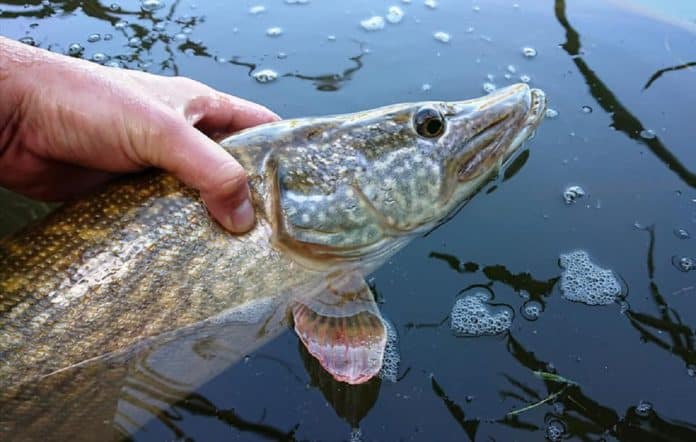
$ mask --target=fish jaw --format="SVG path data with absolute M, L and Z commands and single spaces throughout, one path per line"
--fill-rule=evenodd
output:
M 404 103 L 351 114 L 281 121 L 257 127 L 223 141 L 223 146 L 239 159 L 249 172 L 257 209 L 269 220 L 273 230 L 272 241 L 275 246 L 311 268 L 322 269 L 351 266 L 374 267 L 407 243 L 413 237 L 433 228 L 474 195 L 477 191 L 526 140 L 543 119 L 547 100 L 543 92 L 523 84 L 516 84 L 482 97 L 463 101 Z

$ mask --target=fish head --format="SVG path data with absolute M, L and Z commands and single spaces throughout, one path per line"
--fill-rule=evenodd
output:
M 414 236 L 434 228 L 471 197 L 500 168 L 502 163 L 527 139 L 543 118 L 546 102 L 544 92 L 518 83 L 480 98 L 454 102 L 426 102 L 399 104 L 357 113 L 312 119 L 289 120 L 272 124 L 268 130 L 286 131 L 281 143 L 265 154 L 260 166 L 264 185 L 262 191 L 265 211 L 271 222 L 275 244 L 306 262 L 321 266 L 350 263 L 380 262 Z

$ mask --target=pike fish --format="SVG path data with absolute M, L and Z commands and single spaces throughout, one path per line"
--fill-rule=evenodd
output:
M 344 115 L 279 121 L 242 131 L 220 142 L 248 171 L 257 221 L 252 231 L 240 236 L 229 234 L 211 219 L 196 192 L 164 172 L 149 172 L 124 178 L 94 195 L 66 204 L 40 222 L 0 242 L 0 432 L 26 430 L 48 418 L 40 412 L 28 413 L 33 397 L 63 393 L 66 404 L 77 396 L 96 395 L 99 388 L 83 386 L 91 366 L 117 363 L 202 331 L 209 337 L 234 324 L 254 325 L 245 342 L 253 347 L 291 323 L 305 348 L 336 380 L 352 384 L 364 383 L 380 371 L 388 333 L 365 277 L 411 239 L 436 227 L 475 194 L 539 125 L 547 105 L 544 92 L 518 83 L 480 98 L 453 102 L 424 102 L 400 104 Z M 168 371 L 170 378 L 187 371 L 185 366 Z

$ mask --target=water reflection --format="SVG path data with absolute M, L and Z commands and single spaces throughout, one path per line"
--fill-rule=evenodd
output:
M 566 5 L 565 0 L 555 0 L 554 9 L 556 19 L 566 32 L 566 41 L 561 46 L 569 55 L 583 77 L 591 95 L 595 98 L 599 106 L 606 111 L 612 121 L 612 127 L 623 133 L 631 139 L 645 145 L 654 154 L 687 185 L 696 188 L 696 175 L 685 166 L 681 162 L 657 137 L 647 138 L 641 136 L 641 132 L 646 131 L 646 127 L 625 107 L 621 103 L 612 91 L 604 84 L 596 73 L 587 65 L 582 56 L 580 36 L 576 30 L 571 26 L 566 14 Z
M 302 344 L 298 342 L 298 349 L 306 370 L 310 377 L 310 385 L 319 389 L 326 400 L 334 410 L 337 416 L 344 420 L 353 428 L 359 428 L 360 421 L 368 414 L 375 404 L 378 398 L 382 380 L 377 376 L 364 384 L 352 385 L 337 381 L 327 372 L 321 366 L 318 360 L 311 355 Z
M 517 391 L 500 390 L 503 397 L 514 397 L 526 403 L 538 401 L 542 398 L 558 393 L 553 403 L 561 404 L 561 407 L 551 407 L 551 403 L 544 406 L 552 408 L 546 415 L 545 421 L 557 419 L 564 423 L 567 431 L 566 437 L 576 437 L 580 440 L 596 440 L 603 437 L 609 436 L 628 441 L 675 441 L 696 440 L 696 424 L 677 421 L 662 417 L 655 411 L 637 414 L 635 406 L 629 407 L 622 418 L 617 412 L 586 395 L 579 385 L 567 384 L 563 385 L 551 380 L 541 380 L 545 385 L 546 393 L 541 392 L 522 381 L 509 375 L 504 376 Z M 508 351 L 518 363 L 532 372 L 548 369 L 549 364 L 539 359 L 510 334 L 507 343 Z M 496 422 L 519 430 L 538 431 L 539 427 L 523 420 L 521 416 L 512 416 L 507 415 Z
M 658 79 L 664 74 L 669 72 L 678 71 L 684 69 L 690 69 L 692 67 L 696 66 L 696 62 L 690 62 L 684 63 L 679 65 L 661 69 L 655 72 L 646 83 L 643 89 L 646 90 Z

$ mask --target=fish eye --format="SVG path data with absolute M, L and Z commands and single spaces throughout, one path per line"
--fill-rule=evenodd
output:
M 443 116 L 435 109 L 431 107 L 423 107 L 417 111 L 414 117 L 414 125 L 418 134 L 424 137 L 429 138 L 437 137 L 444 132 L 445 124 Z

